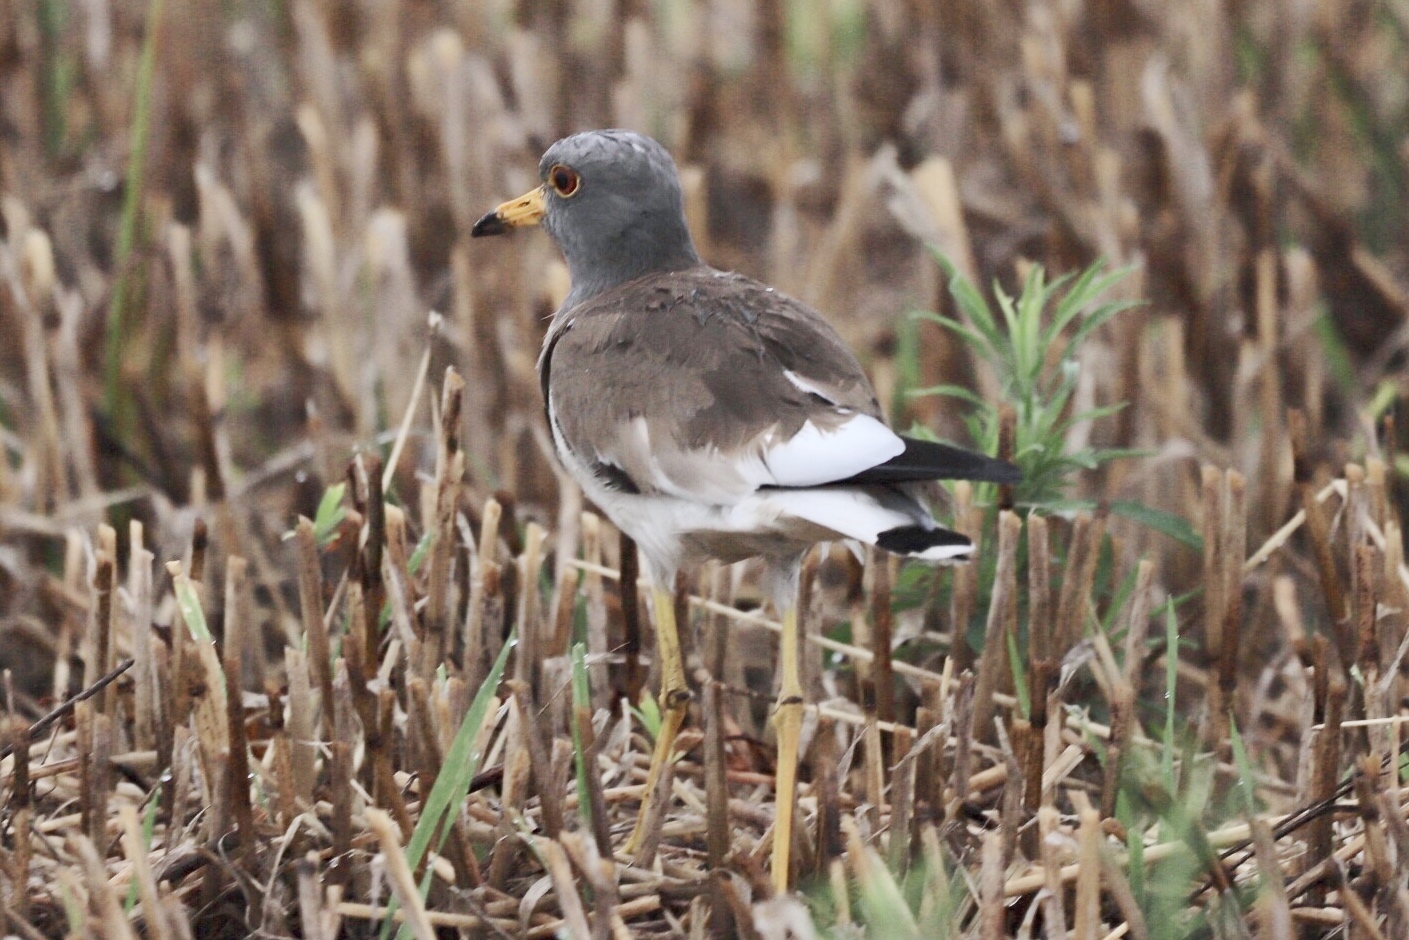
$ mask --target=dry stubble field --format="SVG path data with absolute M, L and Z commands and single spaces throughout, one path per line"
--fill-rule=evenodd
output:
M 555 0 L 551 2 L 0 0 L 0 738 L 0 895 L 9 934 L 22 937 L 681 936 L 1283 938 L 1409 936 L 1409 831 L 1401 740 L 1409 574 L 1404 565 L 1406 340 L 1409 336 L 1409 8 L 1400 0 L 947 0 Z M 769 898 L 775 632 L 749 566 L 693 572 L 677 586 L 696 695 L 658 845 L 638 859 L 615 858 L 636 814 L 654 725 L 649 627 L 631 553 L 552 461 L 532 361 L 567 274 L 543 235 L 470 242 L 475 217 L 531 185 L 539 151 L 567 131 L 625 125 L 660 137 L 683 167 L 690 222 L 706 259 L 762 278 L 822 309 L 867 364 L 894 425 L 1014 452 L 1031 476 L 1016 492 L 957 489 L 947 515 L 985 544 L 980 564 L 943 572 L 821 549 L 806 564 L 809 710 L 794 897 Z M 938 255 L 988 298 L 1095 264 L 1129 270 L 1018 364 L 916 311 L 974 321 L 982 312 L 953 300 Z M 971 438 L 972 403 L 933 389 L 972 388 L 989 404 Z

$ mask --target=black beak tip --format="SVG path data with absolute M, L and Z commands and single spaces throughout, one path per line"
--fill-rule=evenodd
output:
M 495 211 L 491 211 L 476 221 L 471 230 L 471 237 L 493 236 L 504 234 L 509 230 L 509 226 L 505 223 L 502 217 Z

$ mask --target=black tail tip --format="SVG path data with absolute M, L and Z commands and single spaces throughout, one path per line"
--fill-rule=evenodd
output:
M 964 535 L 941 528 L 928 528 L 918 525 L 909 525 L 886 530 L 878 535 L 876 545 L 886 551 L 899 555 L 925 558 L 933 560 L 962 559 L 973 550 L 973 542 Z

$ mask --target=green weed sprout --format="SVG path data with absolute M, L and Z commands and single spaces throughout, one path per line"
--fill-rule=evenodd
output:
M 1092 332 L 1137 301 L 1097 301 L 1130 272 L 1129 267 L 1106 272 L 1099 261 L 1080 273 L 1049 280 L 1042 266 L 1033 265 L 1016 299 L 996 284 L 997 316 L 975 286 L 944 256 L 937 255 L 962 318 L 924 311 L 916 315 L 939 324 L 961 338 L 976 357 L 989 365 L 999 384 L 999 401 L 987 401 L 965 387 L 947 384 L 913 390 L 912 396 L 941 395 L 962 400 L 973 407 L 965 421 L 976 444 L 990 454 L 997 449 L 1000 430 L 1000 401 L 1012 406 L 1016 414 L 1014 460 L 1023 468 L 1023 481 L 1017 488 L 1017 500 L 1021 506 L 1048 510 L 1073 508 L 1065 497 L 1072 475 L 1137 452 L 1088 447 L 1068 453 L 1065 442 L 1074 426 L 1116 413 L 1124 402 L 1067 414 L 1079 377 L 1078 349 Z

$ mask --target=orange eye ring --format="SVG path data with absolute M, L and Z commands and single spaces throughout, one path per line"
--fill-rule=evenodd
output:
M 555 164 L 550 169 L 547 175 L 548 182 L 552 189 L 560 196 L 566 198 L 573 196 L 579 191 L 581 183 L 580 177 L 576 171 L 563 164 Z

